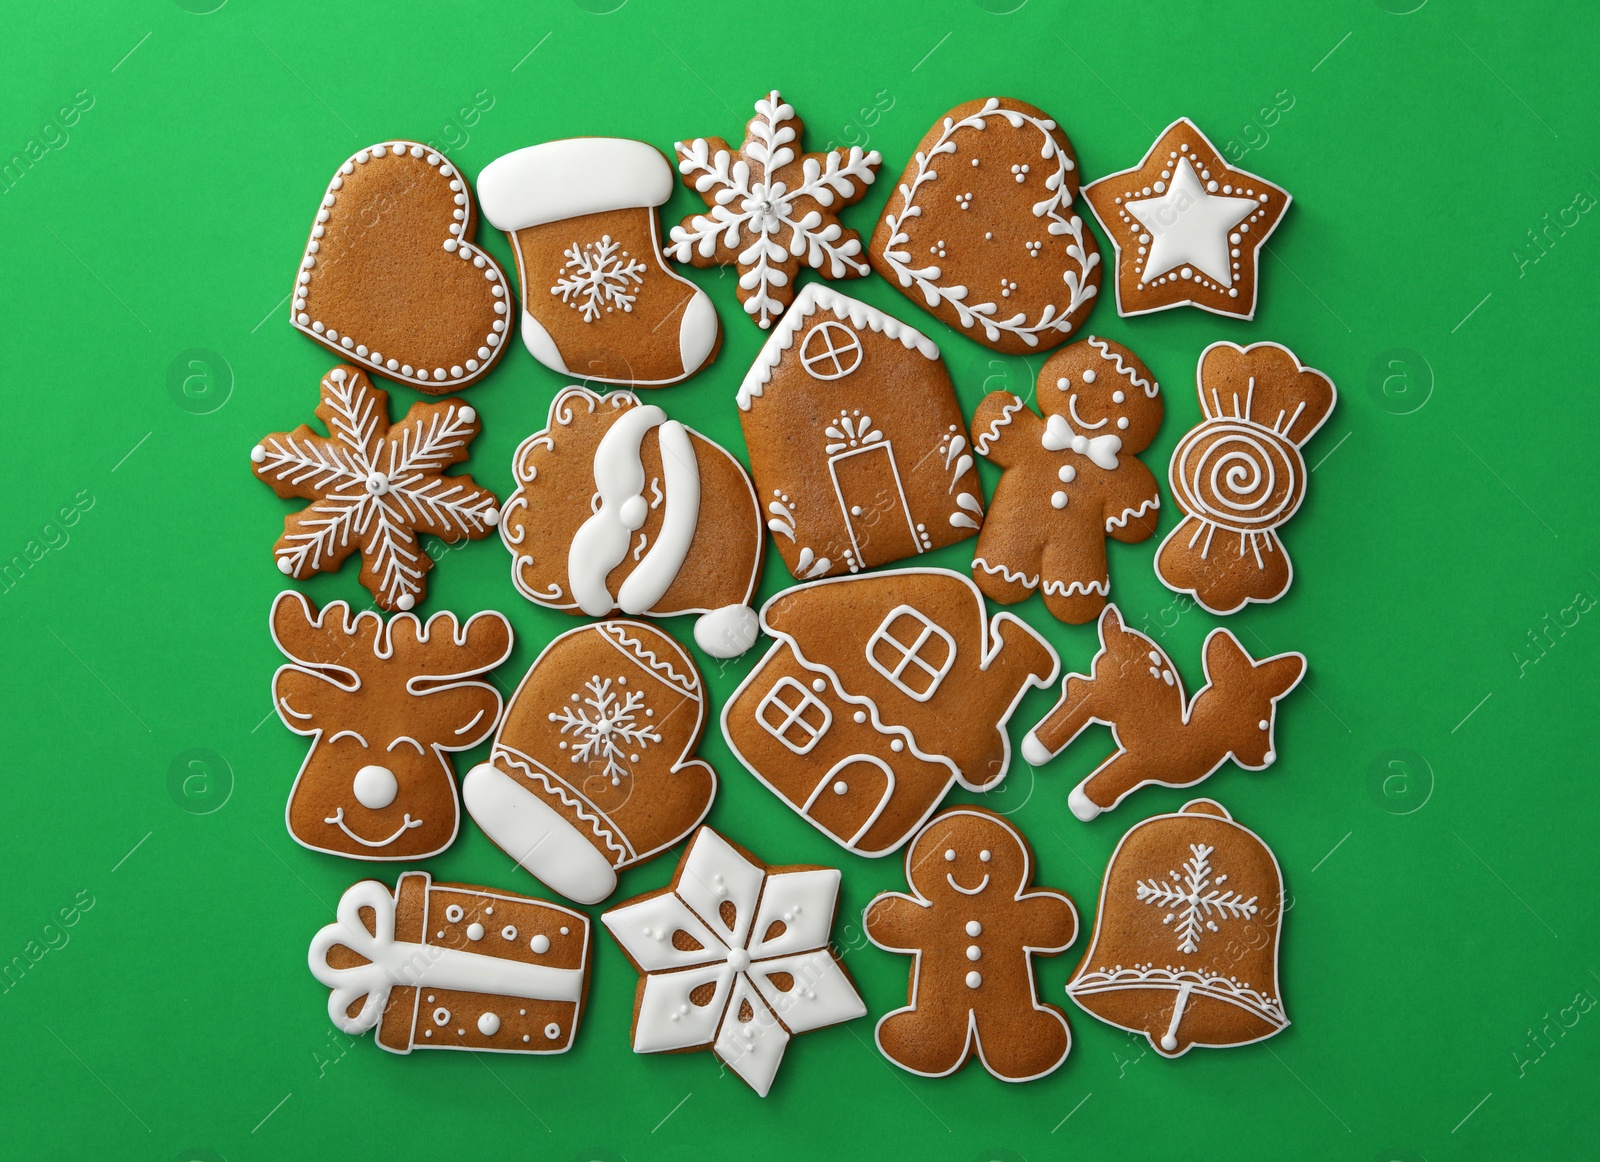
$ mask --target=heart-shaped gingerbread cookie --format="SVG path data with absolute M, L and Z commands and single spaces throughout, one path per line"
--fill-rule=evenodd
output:
M 342 358 L 431 394 L 445 394 L 471 385 L 493 367 L 505 349 L 510 329 L 510 297 L 502 269 L 472 242 L 478 217 L 469 182 L 443 155 L 418 142 L 396 140 L 362 149 L 344 162 L 330 180 L 313 223 L 292 296 L 291 320 L 295 327 Z

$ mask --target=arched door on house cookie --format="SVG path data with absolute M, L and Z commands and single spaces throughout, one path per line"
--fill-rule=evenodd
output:
M 886 762 L 874 755 L 857 754 L 840 761 L 824 774 L 802 807 L 803 814 L 847 846 L 853 848 L 882 814 L 894 792 L 895 782 L 894 774 Z

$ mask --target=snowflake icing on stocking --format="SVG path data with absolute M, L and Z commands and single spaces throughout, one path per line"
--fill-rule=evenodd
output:
M 625 691 L 626 678 L 603 679 L 597 675 L 585 682 L 586 694 L 573 693 L 569 698 L 575 706 L 566 706 L 548 716 L 550 722 L 560 723 L 562 735 L 573 733 L 572 742 L 563 741 L 560 746 L 571 751 L 571 763 L 605 762 L 603 774 L 616 786 L 629 771 L 622 763 L 624 756 L 630 764 L 639 762 L 641 754 L 629 752 L 662 741 L 652 724 L 640 721 L 640 712 L 646 719 L 654 717 L 654 710 L 644 706 L 644 695 L 637 691 Z
M 564 251 L 567 261 L 562 268 L 565 273 L 551 289 L 551 294 L 558 294 L 568 306 L 580 310 L 585 323 L 598 319 L 603 312 L 612 312 L 618 307 L 630 313 L 637 296 L 634 290 L 642 281 L 642 274 L 648 269 L 643 262 L 632 258 L 607 234 L 598 243 L 574 244 Z
M 1144 903 L 1175 909 L 1162 918 L 1165 925 L 1177 919 L 1178 950 L 1187 954 L 1197 951 L 1204 931 L 1217 932 L 1217 925 L 1213 915 L 1221 919 L 1252 918 L 1258 909 L 1255 895 L 1245 900 L 1237 892 L 1219 890 L 1228 877 L 1225 873 L 1212 879 L 1213 870 L 1209 858 L 1215 847 L 1200 844 L 1190 844 L 1192 857 L 1183 864 L 1184 876 L 1170 870 L 1171 883 L 1155 880 L 1139 881 L 1136 890 L 1137 898 Z
M 361 370 L 345 366 L 333 368 L 321 382 L 321 402 L 315 411 L 331 435 L 323 437 L 306 426 L 268 436 L 250 452 L 255 474 L 281 497 L 311 500 L 309 507 L 285 517 L 285 530 L 274 548 L 280 572 L 298 579 L 337 569 L 353 551 L 362 553 L 361 582 L 384 610 L 411 610 L 425 594 L 425 574 L 434 564 L 419 542 L 424 532 L 452 542 L 487 537 L 500 518 L 496 498 L 467 476 L 444 476 L 444 469 L 465 459 L 479 428 L 476 411 L 455 401 L 414 405 L 401 422 L 390 425 L 387 394 L 375 388 Z
M 677 261 L 699 266 L 738 265 L 738 295 L 746 312 L 765 330 L 793 301 L 795 280 L 802 261 L 830 280 L 869 274 L 858 234 L 838 223 L 837 211 L 858 201 L 875 179 L 881 157 L 876 150 L 864 153 L 859 147 L 808 154 L 797 150 L 804 125 L 776 90 L 755 103 L 756 116 L 748 123 L 746 138 L 736 155 L 720 137 L 676 143 L 680 173 L 707 203 L 709 213 L 692 215 L 671 230 L 667 254 Z

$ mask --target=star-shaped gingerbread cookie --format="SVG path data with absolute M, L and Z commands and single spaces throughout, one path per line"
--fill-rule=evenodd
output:
M 1259 254 L 1292 200 L 1288 192 L 1256 175 L 1230 167 L 1217 149 L 1191 121 L 1181 117 L 1163 132 L 1138 166 L 1108 176 L 1082 188 L 1085 198 L 1117 251 L 1116 297 L 1120 315 L 1133 316 L 1188 304 L 1218 314 L 1250 319 L 1255 315 Z
M 445 469 L 466 459 L 480 426 L 475 410 L 454 400 L 413 406 L 401 422 L 390 425 L 387 392 L 374 388 L 364 372 L 348 364 L 333 368 L 321 381 L 321 402 L 315 411 L 331 435 L 322 437 L 303 424 L 291 432 L 270 434 L 250 451 L 254 473 L 281 497 L 311 500 L 311 505 L 285 517 L 284 532 L 273 548 L 280 572 L 298 579 L 337 570 L 353 551 L 362 553 L 361 581 L 382 609 L 409 611 L 425 596 L 426 573 L 435 564 L 419 543 L 424 532 L 452 542 L 488 537 L 500 519 L 497 499 L 467 476 L 444 476 Z
M 881 159 L 877 150 L 864 153 L 859 147 L 813 154 L 801 152 L 803 123 L 775 89 L 755 104 L 756 114 L 737 153 L 721 137 L 674 144 L 683 181 L 703 197 L 710 212 L 690 215 L 670 231 L 669 257 L 699 267 L 736 264 L 739 273 L 737 293 L 745 311 L 765 330 L 787 309 L 796 294 L 795 280 L 803 263 L 829 279 L 862 277 L 870 272 L 859 235 L 838 222 L 837 211 L 858 201 L 875 179 Z

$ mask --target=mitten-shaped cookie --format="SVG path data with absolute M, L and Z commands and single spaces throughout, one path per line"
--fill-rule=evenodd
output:
M 1164 415 L 1159 385 L 1139 357 L 1123 346 L 1092 336 L 1056 352 L 1041 368 L 1036 389 L 1042 419 L 1012 393 L 993 392 L 980 404 L 972 422 L 975 450 L 1004 469 L 979 537 L 973 564 L 974 580 L 987 597 L 1002 604 L 1020 602 L 1042 586 L 1045 607 L 1060 620 L 1075 624 L 1091 621 L 1105 605 L 1110 590 L 1105 537 L 1133 544 L 1154 534 L 1160 497 L 1154 475 L 1137 457 L 1152 441 Z
M 645 387 L 669 385 L 690 376 L 713 360 L 721 342 L 720 325 L 709 296 L 665 266 L 655 208 L 668 199 L 674 186 L 671 166 L 660 152 L 644 142 L 617 138 L 574 138 L 527 147 L 492 161 L 479 176 L 479 194 L 486 218 L 509 236 L 516 254 L 522 299 L 524 343 L 538 361 L 557 372 L 605 382 Z
M 884 1055 L 906 1070 L 933 1078 L 954 1073 L 976 1051 L 988 1072 L 1004 1081 L 1030 1081 L 1051 1073 L 1065 1060 L 1072 1040 L 1064 1012 L 1038 1000 L 1032 972 L 1032 955 L 1058 955 L 1075 941 L 1078 925 L 1076 910 L 1068 895 L 1049 889 L 1030 890 L 1033 857 L 1025 839 L 1003 817 L 980 808 L 957 808 L 938 814 L 906 849 L 906 876 L 913 894 L 883 893 L 864 912 L 867 937 L 883 949 L 914 954 L 908 1005 L 879 1020 L 876 1041 Z
M 651 858 L 692 832 L 709 810 L 718 782 L 711 766 L 692 756 L 705 724 L 706 702 L 701 678 L 689 655 L 664 633 L 642 622 L 617 619 L 581 627 L 555 638 L 536 659 L 509 704 L 490 759 L 469 772 L 461 788 L 467 809 L 488 837 L 545 884 L 582 904 L 598 903 L 614 890 L 617 870 Z

